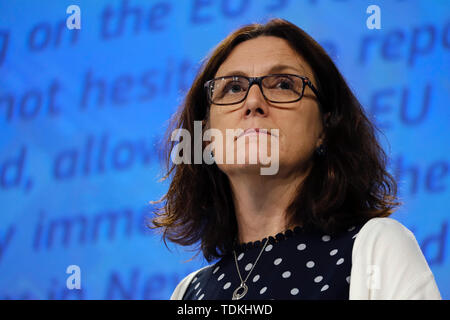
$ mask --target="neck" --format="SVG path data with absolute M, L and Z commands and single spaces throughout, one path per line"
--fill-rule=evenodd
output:
M 233 196 L 238 227 L 238 241 L 242 243 L 249 242 L 253 242 L 277 234 L 295 226 L 288 224 L 286 217 L 286 210 L 296 193 L 297 189 L 308 173 L 300 175 L 292 174 L 282 178 L 280 175 L 272 176 L 264 176 L 257 174 L 243 174 L 229 175 L 229 178 Z

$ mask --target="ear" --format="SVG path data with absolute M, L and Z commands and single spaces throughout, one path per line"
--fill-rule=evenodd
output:
M 210 125 L 209 120 L 210 119 L 206 118 L 200 121 L 202 121 L 202 127 L 203 131 L 210 128 Z
M 331 112 L 328 112 L 324 114 L 323 117 L 323 122 L 325 127 L 328 127 L 329 126 L 329 122 L 331 117 Z
M 331 112 L 328 112 L 324 114 L 322 120 L 323 118 L 323 127 L 322 131 L 319 136 L 317 144 L 317 147 L 321 145 L 324 141 L 326 136 L 326 132 L 325 128 L 329 126 L 329 120 L 331 116 Z
M 203 139 L 203 135 L 205 131 L 209 129 L 210 126 L 208 118 L 206 118 L 202 120 L 202 145 L 203 149 L 211 142 L 204 141 Z

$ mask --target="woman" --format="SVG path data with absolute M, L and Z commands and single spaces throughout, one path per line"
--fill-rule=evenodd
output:
M 333 62 L 319 44 L 298 27 L 284 20 L 274 19 L 264 25 L 254 24 L 243 27 L 232 33 L 216 47 L 201 69 L 168 131 L 169 136 L 178 127 L 194 133 L 194 121 L 202 121 L 202 130 L 214 128 L 225 135 L 227 129 L 243 129 L 246 133 L 231 141 L 232 149 L 225 149 L 225 142 L 212 149 L 212 159 L 245 153 L 245 163 L 216 162 L 212 164 L 191 162 L 176 165 L 169 160 L 177 145 L 169 137 L 165 156 L 169 168 L 165 178 L 172 178 L 167 194 L 158 203 L 162 203 L 153 222 L 154 227 L 163 229 L 163 238 L 185 246 L 198 243 L 207 262 L 219 259 L 215 263 L 189 274 L 177 285 L 171 299 L 440 299 L 440 295 L 429 267 L 412 233 L 399 223 L 388 217 L 399 204 L 396 197 L 396 182 L 386 170 L 386 156 L 375 136 L 375 129 Z M 258 155 L 256 164 L 248 162 L 255 146 L 260 151 L 268 148 L 276 145 L 277 174 L 262 175 L 260 169 L 266 165 Z M 189 157 L 193 157 L 195 143 L 192 143 Z M 202 151 L 211 145 L 203 143 Z

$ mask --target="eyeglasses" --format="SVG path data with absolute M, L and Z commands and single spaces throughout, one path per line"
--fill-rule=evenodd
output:
M 292 103 L 300 100 L 303 96 L 305 85 L 309 86 L 318 98 L 318 91 L 307 77 L 291 74 L 271 74 L 265 76 L 257 77 L 235 76 L 228 76 L 216 78 L 205 82 L 204 87 L 207 92 L 208 101 L 213 104 L 220 105 L 230 105 L 239 103 L 245 100 L 252 85 L 257 84 L 266 100 L 275 103 Z

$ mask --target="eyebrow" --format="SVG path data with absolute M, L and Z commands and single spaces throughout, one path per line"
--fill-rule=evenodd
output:
M 268 71 L 267 74 L 270 74 L 279 72 L 287 70 L 291 70 L 295 71 L 299 73 L 302 73 L 302 71 L 292 66 L 280 64 L 272 66 Z M 234 71 L 230 71 L 223 75 L 217 77 L 234 76 L 232 75 L 241 76 L 239 75 L 245 76 L 249 76 L 245 72 L 238 70 Z

